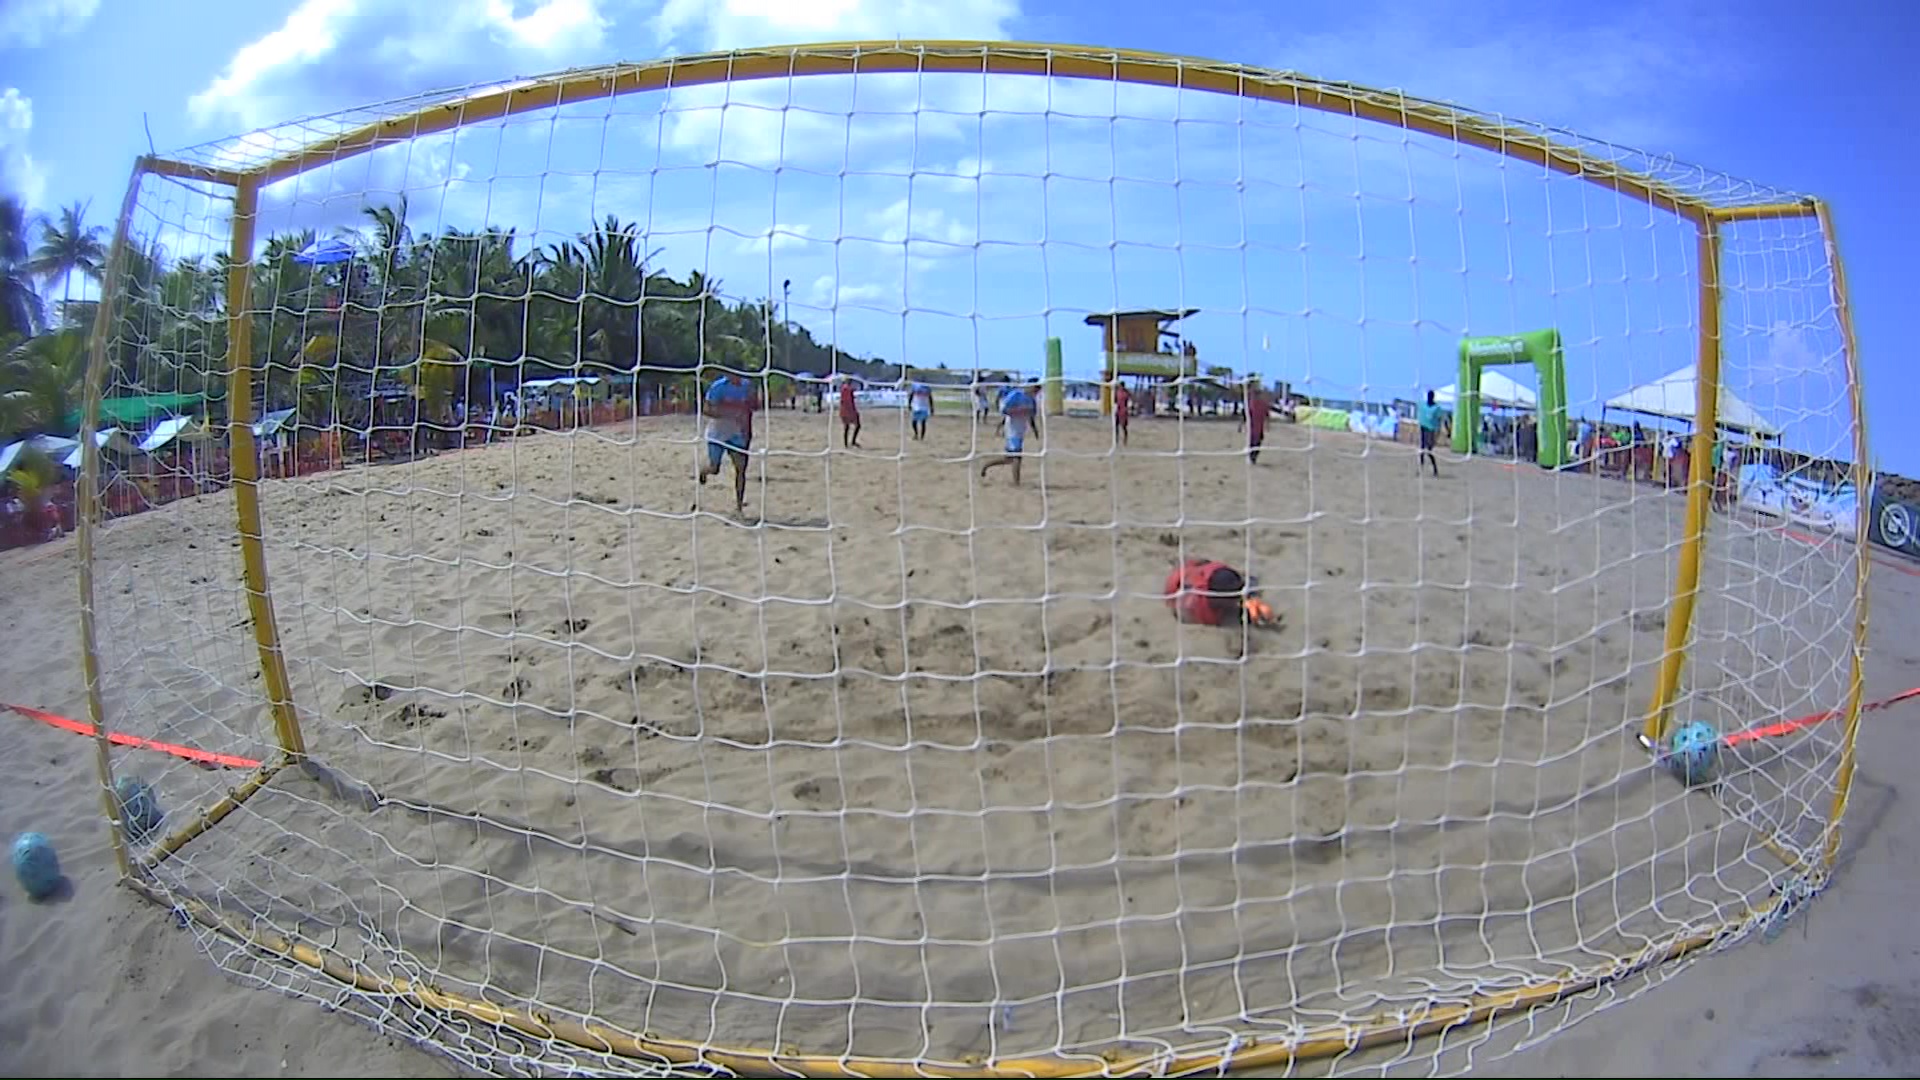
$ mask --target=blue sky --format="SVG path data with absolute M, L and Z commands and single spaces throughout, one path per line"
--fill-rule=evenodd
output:
M 704 268 L 738 298 L 774 295 L 791 279 L 794 317 L 857 353 L 932 365 L 1037 366 L 1046 335 L 1064 337 L 1071 367 L 1090 368 L 1099 342 L 1082 315 L 1117 306 L 1200 307 L 1186 328 L 1207 362 L 1260 371 L 1324 394 L 1392 399 L 1452 381 L 1458 337 L 1558 327 L 1566 338 L 1570 398 L 1577 413 L 1692 361 L 1694 254 L 1689 226 L 1593 186 L 1370 124 L 1199 95 L 1029 79 L 935 76 L 781 82 L 595 102 L 382 151 L 269 190 L 262 230 L 354 225 L 362 202 L 406 191 L 416 228 L 497 224 L 546 243 L 609 213 L 642 224 L 668 269 Z M 1903 361 L 1902 279 L 1917 214 L 1898 191 L 1897 150 L 1863 102 L 1915 100 L 1916 80 L 1887 44 L 1915 37 L 1920 10 L 1845 0 L 1816 21 L 1787 3 L 1687 4 L 1351 3 L 1309 12 L 1282 5 L 1220 3 L 1169 21 L 1164 4 L 847 0 L 793 6 L 761 0 L 475 0 L 427 6 L 386 0 L 307 0 L 299 5 L 197 0 L 191 8 L 148 0 L 14 0 L 0 10 L 0 178 L 40 209 L 89 198 L 102 225 L 117 207 L 132 158 L 152 144 L 161 152 L 397 96 L 574 66 L 718 48 L 861 38 L 1005 38 L 1157 49 L 1390 87 L 1580 132 L 1832 202 L 1841 231 L 1881 465 L 1920 474 L 1920 435 L 1896 429 L 1894 404 L 1920 391 L 1920 369 Z M 1730 236 L 1724 323 L 1728 385 L 1810 451 L 1842 455 L 1845 388 L 1825 258 L 1809 222 L 1743 226 Z M 175 184 L 148 182 L 140 220 L 178 254 L 223 246 L 220 208 Z M 75 71 L 138 73 L 134 79 L 74 78 Z

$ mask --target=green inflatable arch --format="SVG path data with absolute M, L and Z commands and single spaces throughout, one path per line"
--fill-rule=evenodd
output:
M 1461 342 L 1452 431 L 1452 450 L 1465 455 L 1474 449 L 1473 437 L 1479 428 L 1481 372 L 1487 367 L 1532 363 L 1538 376 L 1538 464 L 1554 470 L 1567 464 L 1567 411 L 1562 339 L 1555 328 L 1517 335 L 1465 339 Z

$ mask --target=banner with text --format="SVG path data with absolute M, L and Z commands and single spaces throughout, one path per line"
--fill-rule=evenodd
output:
M 1858 498 L 1855 486 L 1850 483 L 1831 485 L 1794 475 L 1782 475 L 1772 464 L 1750 463 L 1740 467 L 1738 482 L 1739 501 L 1745 507 L 1782 518 L 1798 526 L 1835 534 L 1851 539 L 1856 537 L 1858 521 Z

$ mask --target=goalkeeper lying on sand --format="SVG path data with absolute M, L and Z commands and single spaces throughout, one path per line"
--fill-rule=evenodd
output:
M 1165 600 L 1179 622 L 1210 626 L 1233 626 L 1244 622 L 1255 627 L 1268 627 L 1277 624 L 1277 615 L 1268 604 L 1257 596 L 1255 583 L 1232 567 L 1222 562 L 1195 558 L 1186 560 L 1172 571 L 1165 584 Z

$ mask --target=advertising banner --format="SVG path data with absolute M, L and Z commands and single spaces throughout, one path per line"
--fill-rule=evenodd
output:
M 1857 531 L 1858 497 L 1853 483 L 1830 485 L 1790 474 L 1783 477 L 1773 465 L 1761 463 L 1749 463 L 1740 468 L 1738 483 L 1739 502 L 1745 507 L 1785 519 L 1794 525 L 1854 539 Z
M 1920 505 L 1889 496 L 1883 488 L 1877 487 L 1873 496 L 1869 526 L 1869 541 L 1912 557 L 1920 558 Z

